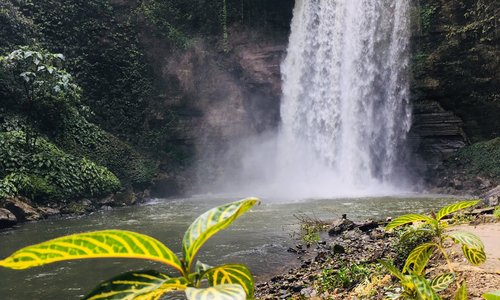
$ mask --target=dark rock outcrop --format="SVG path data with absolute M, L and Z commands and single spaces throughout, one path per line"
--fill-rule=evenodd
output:
M 3 208 L 0 208 L 0 229 L 8 228 L 13 226 L 17 224 L 17 220 L 14 214 L 8 210 Z
M 416 166 L 419 173 L 424 174 L 429 170 L 434 170 L 443 161 L 449 157 L 458 150 L 467 145 L 468 141 L 463 129 L 463 124 L 462 120 L 451 112 L 444 110 L 438 102 L 434 101 L 420 101 L 413 104 L 413 125 L 409 135 L 409 141 L 413 150 L 416 161 Z
M 43 219 L 42 214 L 36 208 L 32 206 L 31 202 L 27 199 L 23 198 L 9 198 L 3 201 L 3 207 L 11 212 L 15 215 L 16 219 L 20 222 L 29 221 L 33 221 Z

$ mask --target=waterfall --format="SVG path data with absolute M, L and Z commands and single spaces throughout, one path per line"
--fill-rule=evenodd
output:
M 404 166 L 406 136 L 411 126 L 411 111 L 409 103 L 409 82 L 410 0 L 296 0 L 287 54 L 282 64 L 283 93 L 281 104 L 281 124 L 278 134 L 256 138 L 237 147 L 244 153 L 238 176 L 231 172 L 223 182 L 239 191 L 248 191 L 274 197 L 297 198 L 324 198 L 350 196 L 391 194 L 400 192 L 405 173 Z
M 334 193 L 334 189 L 347 193 L 351 190 L 362 190 L 368 188 L 379 189 L 383 186 L 389 186 L 401 175 L 398 169 L 404 148 L 406 136 L 411 124 L 408 80 L 410 27 L 409 0 L 296 0 L 287 55 L 282 65 L 283 93 L 281 108 L 282 123 L 278 146 L 277 177 L 280 185 L 298 186 L 311 192 Z

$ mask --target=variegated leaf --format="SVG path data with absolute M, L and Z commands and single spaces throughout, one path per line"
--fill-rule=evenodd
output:
M 220 285 L 203 289 L 194 288 L 188 287 L 186 290 L 186 295 L 189 300 L 246 300 L 246 295 L 243 287 L 237 284 L 226 284 Z
M 482 299 L 483 298 L 487 300 L 500 300 L 500 290 L 496 291 L 488 292 L 482 295 Z
M 254 291 L 254 279 L 250 271 L 246 266 L 238 264 L 229 264 L 210 269 L 206 271 L 204 275 L 208 278 L 208 282 L 210 286 L 216 286 L 222 284 L 238 284 L 242 286 L 247 296 L 247 299 L 253 299 Z
M 468 299 L 466 283 L 467 282 L 463 281 L 460 286 L 460 287 L 457 291 L 455 295 L 454 300 L 466 300 Z
M 411 252 L 406 260 L 405 264 L 403 268 L 403 272 L 411 271 L 410 270 L 411 267 L 412 272 L 417 275 L 421 275 L 431 256 L 435 248 L 437 247 L 435 243 L 425 243 L 418 246 Z
M 482 200 L 474 200 L 472 201 L 464 201 L 446 206 L 439 210 L 437 214 L 436 213 L 436 218 L 439 222 L 442 218 L 450 214 L 466 208 L 471 207 L 479 203 Z
M 412 282 L 415 284 L 415 288 L 418 296 L 418 299 L 427 300 L 439 300 L 441 299 L 431 287 L 430 283 L 422 276 L 416 275 L 411 275 Z
M 183 249 L 184 259 L 188 270 L 190 270 L 191 265 L 196 254 L 203 244 L 212 236 L 221 230 L 227 228 L 232 222 L 260 201 L 255 198 L 249 198 L 247 199 L 220 206 L 212 209 L 199 216 L 190 226 L 186 232 L 183 239 Z
M 407 240 L 413 237 L 418 236 L 421 234 L 428 234 L 435 233 L 434 231 L 428 228 L 424 228 L 420 227 L 422 228 L 412 229 L 410 228 L 403 233 L 399 239 L 400 244 L 409 241 Z
M 402 272 L 397 269 L 391 262 L 382 260 L 378 260 L 379 263 L 387 269 L 390 273 L 401 281 L 405 281 L 405 277 Z
M 120 275 L 102 283 L 93 291 L 83 299 L 90 300 L 141 300 L 158 299 L 167 292 L 177 290 L 184 290 L 187 286 L 187 281 L 183 278 L 171 278 L 168 276 L 155 271 L 140 271 L 136 272 L 130 272 Z
M 474 265 L 479 265 L 485 262 L 486 260 L 486 255 L 484 251 L 484 249 L 480 248 L 481 249 L 471 248 L 467 247 L 466 245 L 462 245 L 462 250 L 464 255 L 469 262 Z
M 445 273 L 434 278 L 430 283 L 431 286 L 434 291 L 437 292 L 443 291 L 448 288 L 449 285 L 454 282 L 455 278 L 454 274 L 452 273 Z
M 212 266 L 203 263 L 199 261 L 197 261 L 195 265 L 195 268 L 196 272 L 201 273 L 199 274 L 203 273 L 208 270 L 212 268 Z
M 436 221 L 430 217 L 424 215 L 418 214 L 408 214 L 396 218 L 389 223 L 385 228 L 386 230 L 390 230 L 400 226 L 419 221 L 422 221 L 430 224 L 434 224 Z
M 483 249 L 484 245 L 480 238 L 476 235 L 472 233 L 456 231 L 457 232 L 452 232 L 448 234 L 455 242 L 455 243 L 459 243 L 468 247 L 468 248 Z
M 171 266 L 182 272 L 182 265 L 180 261 L 174 253 L 160 242 L 152 237 L 128 231 L 114 230 L 101 231 L 84 233 L 66 236 L 23 248 L 17 251 L 5 259 L 0 261 L 0 266 L 13 269 L 25 269 L 55 262 L 71 260 L 97 258 L 124 258 L 141 259 L 157 261 Z

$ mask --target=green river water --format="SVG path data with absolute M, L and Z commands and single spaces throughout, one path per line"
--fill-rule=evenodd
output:
M 296 243 L 293 233 L 297 231 L 297 220 L 293 215 L 302 214 L 321 219 L 335 219 L 346 213 L 351 220 L 361 220 L 369 218 L 379 219 L 408 212 L 425 212 L 451 202 L 453 198 L 428 196 L 406 196 L 400 197 L 336 199 L 297 201 L 272 201 L 272 199 L 263 199 L 262 204 L 240 218 L 234 225 L 215 236 L 201 249 L 199 259 L 207 264 L 214 265 L 222 263 L 246 263 L 258 280 L 283 269 L 297 261 L 294 255 L 287 252 L 287 248 Z M 187 227 L 198 215 L 215 206 L 236 200 L 241 197 L 217 196 L 205 195 L 182 199 L 156 199 L 139 206 L 121 208 L 77 218 L 61 219 L 53 219 L 25 224 L 13 229 L 0 231 L 0 257 L 4 258 L 19 248 L 63 235 L 81 232 L 108 229 L 132 230 L 155 237 L 164 243 L 175 252 L 181 253 L 180 242 Z M 79 299 L 100 282 L 122 272 L 133 270 L 160 269 L 164 267 L 152 262 L 129 260 L 109 260 L 105 259 L 65 262 L 19 271 L 0 269 L 0 300 L 64 299 Z

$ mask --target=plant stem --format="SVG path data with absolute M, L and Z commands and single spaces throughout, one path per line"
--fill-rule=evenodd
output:
M 439 242 L 437 245 L 439 250 L 440 250 L 444 257 L 447 263 L 447 265 L 449 269 L 452 274 L 456 274 L 452 266 L 451 261 L 447 253 L 444 248 L 442 237 L 441 239 L 440 237 Z M 457 288 L 460 288 L 459 280 L 456 280 L 455 282 L 457 286 Z

